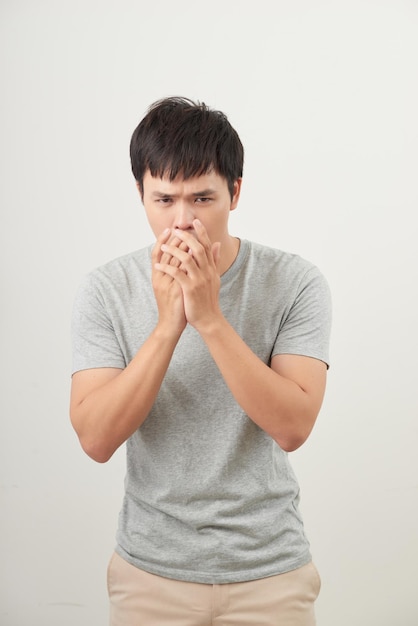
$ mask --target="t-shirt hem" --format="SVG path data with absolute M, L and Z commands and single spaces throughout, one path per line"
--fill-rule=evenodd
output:
M 119 361 L 112 361 L 109 359 L 106 363 L 102 362 L 101 363 L 97 362 L 93 365 L 84 363 L 77 363 L 72 367 L 71 372 L 71 376 L 78 372 L 93 369 L 104 369 L 108 368 L 115 369 L 125 369 L 126 364 L 122 363 Z
M 295 570 L 306 565 L 312 561 L 312 557 L 309 550 L 305 552 L 296 559 L 287 560 L 274 566 L 253 568 L 254 569 L 222 573 L 199 572 L 187 570 L 179 570 L 155 566 L 151 566 L 147 563 L 127 553 L 121 546 L 117 545 L 115 550 L 119 556 L 132 565 L 151 574 L 170 579 L 179 581 L 208 584 L 227 584 L 245 582 L 266 578 Z
M 318 360 L 319 360 L 325 363 L 329 370 L 330 364 L 330 360 L 328 355 L 322 354 L 308 350 L 305 348 L 298 348 L 294 346 L 287 348 L 289 347 L 283 346 L 278 348 L 272 352 L 272 356 L 283 355 L 289 355 L 304 356 Z

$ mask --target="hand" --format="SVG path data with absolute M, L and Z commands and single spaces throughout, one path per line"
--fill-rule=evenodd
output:
M 220 279 L 218 268 L 220 253 L 220 242 L 212 244 L 204 227 L 199 220 L 194 220 L 195 237 L 190 231 L 174 230 L 175 240 L 160 243 L 162 254 L 157 262 L 156 269 L 175 282 L 181 289 L 184 305 L 185 320 L 198 330 L 211 323 L 213 319 L 220 315 L 219 300 Z M 176 263 L 170 261 L 176 258 Z
M 158 309 L 159 317 L 159 324 L 164 326 L 176 333 L 181 334 L 187 323 L 184 310 L 183 294 L 180 286 L 169 273 L 163 272 L 155 267 L 160 264 L 174 268 L 179 267 L 180 262 L 176 257 L 169 253 L 162 250 L 162 245 L 169 243 L 171 248 L 176 249 L 181 249 L 184 253 L 187 249 L 187 245 L 180 238 L 176 237 L 170 229 L 166 229 L 158 238 L 152 252 L 152 283 Z

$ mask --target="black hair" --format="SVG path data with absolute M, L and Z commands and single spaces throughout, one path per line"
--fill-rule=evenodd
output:
M 242 176 L 243 169 L 244 151 L 239 137 L 223 112 L 211 109 L 203 103 L 197 102 L 181 97 L 169 97 L 158 101 L 150 106 L 147 113 L 134 131 L 130 143 L 130 156 L 133 175 L 138 183 L 141 194 L 143 194 L 143 177 L 148 169 L 153 177 L 167 176 L 172 182 L 179 174 L 185 179 L 205 174 L 213 170 L 225 178 L 232 199 L 235 181 Z

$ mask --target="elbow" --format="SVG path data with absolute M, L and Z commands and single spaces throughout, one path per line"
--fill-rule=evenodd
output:
M 280 433 L 276 433 L 276 436 L 272 436 L 276 442 L 280 447 L 280 448 L 286 452 L 293 452 L 300 448 L 304 444 L 308 438 L 313 428 L 313 423 L 308 427 L 305 426 L 301 428 L 296 429 L 292 432 Z
M 295 451 L 303 445 L 307 438 L 302 436 L 295 436 L 286 438 L 280 437 L 276 437 L 274 438 L 276 442 L 280 447 L 284 451 L 288 453 Z
M 87 433 L 78 423 L 74 416 L 71 416 L 71 423 L 77 435 L 82 450 L 93 460 L 102 464 L 110 460 L 115 450 L 110 448 L 109 444 L 101 439 L 96 433 Z
M 80 444 L 84 452 L 93 460 L 98 463 L 103 464 L 109 461 L 112 456 L 114 451 L 107 448 L 96 441 L 85 441 L 79 438 Z
M 90 458 L 98 463 L 103 464 L 110 460 L 114 453 L 116 448 L 112 446 L 111 442 L 108 441 L 101 437 L 96 433 L 77 433 L 81 447 L 83 450 Z
M 297 420 L 293 419 L 292 423 L 282 424 L 281 428 L 274 433 L 273 437 L 277 444 L 286 452 L 293 452 L 300 448 L 306 441 L 309 437 L 315 424 L 317 413 L 309 412 L 305 412 L 304 414 L 300 413 Z

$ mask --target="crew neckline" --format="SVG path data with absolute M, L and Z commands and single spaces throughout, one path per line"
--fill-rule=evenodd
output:
M 239 239 L 240 244 L 237 255 L 235 259 L 229 268 L 220 276 L 221 282 L 221 286 L 229 282 L 239 271 L 244 262 L 247 257 L 249 250 L 250 246 L 249 241 L 243 239 Z

